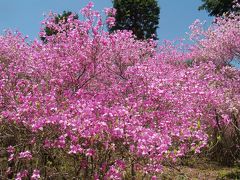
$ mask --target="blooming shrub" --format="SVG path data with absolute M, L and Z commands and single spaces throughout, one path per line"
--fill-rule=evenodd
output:
M 236 64 L 240 59 L 240 24 L 239 22 L 240 18 L 239 14 L 233 14 L 235 13 L 225 16 L 216 18 L 215 23 L 206 30 L 203 29 L 201 22 L 197 20 L 190 28 L 193 33 L 189 36 L 195 41 L 195 45 L 192 48 L 193 59 L 194 63 L 209 62 L 213 62 L 216 66 L 216 71 L 220 81 L 215 82 L 214 85 L 218 90 L 219 95 L 221 95 L 219 99 L 218 106 L 216 106 L 215 125 L 212 131 L 214 132 L 212 135 L 210 153 L 215 159 L 219 160 L 223 163 L 229 165 L 235 161 L 239 161 L 240 148 L 239 146 L 240 142 L 239 113 L 239 101 L 240 103 L 239 94 L 239 70 L 228 67 L 234 59 Z
M 121 179 L 125 177 L 136 177 L 136 173 L 143 176 L 156 174 L 162 172 L 162 166 L 167 162 L 171 163 L 189 153 L 199 153 L 207 144 L 210 135 L 209 131 L 212 127 L 225 126 L 231 121 L 230 114 L 235 113 L 235 125 L 238 129 L 239 115 L 239 92 L 237 84 L 239 83 L 239 71 L 229 68 L 218 69 L 213 61 L 201 62 L 190 67 L 184 63 L 184 59 L 195 58 L 196 52 L 182 53 L 170 46 L 160 48 L 160 53 L 153 40 L 142 41 L 136 40 L 132 33 L 127 31 L 118 31 L 112 34 L 104 31 L 104 22 L 98 12 L 92 10 L 91 3 L 81 11 L 86 20 L 79 20 L 70 16 L 66 22 L 55 24 L 53 14 L 43 22 L 43 26 L 51 28 L 57 31 L 57 35 L 47 36 L 43 31 L 39 34 L 46 39 L 46 43 L 35 41 L 29 45 L 20 33 L 16 34 L 9 32 L 4 36 L 0 36 L 0 67 L 1 71 L 0 92 L 1 153 L 4 154 L 0 171 L 2 177 L 21 179 L 27 177 L 33 179 L 48 178 L 64 178 L 69 179 L 78 177 L 100 179 Z M 107 24 L 112 25 L 114 21 L 108 19 Z M 218 118 L 216 122 L 216 112 Z
M 216 18 L 215 23 L 206 30 L 205 31 L 203 27 L 203 23 L 197 20 L 189 27 L 192 31 L 190 37 L 195 43 L 194 52 L 196 53 L 195 57 L 195 61 L 199 62 L 206 61 L 206 62 L 211 61 L 215 63 L 219 67 L 225 66 L 230 64 L 230 63 L 234 58 L 239 61 L 240 57 L 240 22 L 239 24 L 240 19 L 240 15 L 235 14 L 231 14 L 226 17 L 220 17 Z

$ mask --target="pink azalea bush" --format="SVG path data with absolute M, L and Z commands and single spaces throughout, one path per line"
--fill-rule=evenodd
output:
M 239 70 L 229 67 L 234 59 L 234 63 L 239 63 L 240 59 L 240 22 L 239 24 L 240 15 L 232 13 L 225 16 L 216 18 L 214 24 L 204 31 L 203 24 L 197 20 L 189 27 L 192 31 L 190 38 L 195 41 L 195 45 L 191 47 L 193 58 L 192 57 L 194 63 L 211 62 L 215 64 L 218 73 L 219 81 L 214 83 L 222 97 L 219 99 L 219 103 L 216 107 L 216 111 L 215 124 L 212 137 L 214 139 L 211 143 L 211 152 L 214 158 L 223 162 L 223 163 L 230 164 L 234 161 L 239 161 L 240 148 L 239 146 L 240 142 L 239 113 L 239 101 L 240 103 L 239 94 Z
M 239 93 L 238 84 L 240 80 L 240 72 L 227 66 L 219 70 L 212 59 L 194 64 L 190 67 L 185 63 L 185 59 L 196 59 L 196 53 L 199 57 L 203 54 L 201 49 L 186 53 L 180 52 L 173 46 L 169 45 L 160 47 L 152 40 L 138 41 L 130 31 L 120 31 L 110 34 L 104 30 L 105 23 L 99 13 L 92 10 L 92 3 L 80 11 L 86 20 L 76 20 L 72 14 L 66 21 L 55 25 L 54 20 L 55 15 L 51 14 L 43 23 L 43 29 L 39 35 L 46 38 L 47 44 L 36 40 L 29 45 L 20 33 L 14 34 L 8 31 L 4 36 L 0 36 L 0 70 L 1 74 L 0 85 L 0 105 L 1 147 L 6 158 L 0 168 L 1 176 L 19 179 L 27 177 L 34 179 L 47 178 L 74 178 L 78 177 L 100 179 L 119 179 L 131 177 L 151 175 L 161 173 L 163 164 L 176 162 L 178 158 L 188 154 L 199 153 L 207 144 L 213 128 L 218 127 L 228 127 L 228 123 L 237 122 L 230 127 L 239 126 Z M 57 31 L 57 35 L 47 36 L 44 31 L 44 27 L 48 27 Z M 106 23 L 110 26 L 114 23 L 113 19 L 106 19 Z M 106 9 L 106 13 L 114 13 L 114 10 Z M 236 117 L 233 122 L 232 116 Z
M 211 61 L 215 63 L 219 67 L 225 66 L 230 64 L 230 63 L 234 58 L 239 61 L 240 57 L 240 22 L 239 24 L 240 19 L 240 15 L 231 14 L 226 17 L 219 17 L 215 19 L 215 23 L 206 30 L 205 31 L 203 27 L 203 23 L 197 20 L 189 27 L 192 31 L 190 37 L 195 43 L 194 50 L 192 50 L 196 53 L 195 57 L 195 61 L 200 62 L 204 61 L 206 62 Z

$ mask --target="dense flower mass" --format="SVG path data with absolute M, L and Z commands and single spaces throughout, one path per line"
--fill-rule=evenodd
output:
M 39 36 L 46 38 L 46 42 L 33 41 L 30 45 L 20 33 L 7 32 L 4 36 L 0 36 L 0 71 L 1 75 L 0 84 L 0 123 L 3 139 L 1 143 L 1 148 L 5 149 L 8 159 L 0 169 L 4 177 L 20 179 L 26 177 L 33 179 L 39 179 L 43 177 L 58 178 L 62 177 L 67 178 L 79 177 L 101 179 L 118 179 L 134 176 L 136 172 L 143 174 L 156 174 L 162 171 L 162 166 L 167 162 L 175 162 L 178 158 L 190 153 L 199 153 L 212 137 L 212 129 L 227 129 L 237 135 L 236 143 L 239 143 L 239 129 L 240 91 L 238 86 L 240 82 L 240 74 L 239 70 L 226 66 L 219 68 L 218 64 L 223 64 L 234 56 L 239 54 L 239 24 L 234 23 L 240 18 L 236 16 L 219 20 L 217 26 L 204 32 L 205 38 L 198 41 L 199 44 L 186 53 L 180 52 L 175 47 L 168 44 L 159 48 L 154 40 L 139 41 L 128 31 L 120 31 L 110 34 L 104 31 L 104 22 L 98 12 L 92 10 L 92 3 L 80 11 L 86 20 L 79 20 L 70 15 L 66 22 L 53 23 L 55 15 L 51 14 L 43 23 L 43 28 L 48 27 L 56 31 L 56 35 L 47 36 L 43 29 Z M 194 25 L 192 37 L 201 37 L 203 32 Z M 107 19 L 106 24 L 112 26 L 114 19 Z M 106 9 L 106 14 L 115 13 L 114 9 Z M 186 63 L 186 59 L 194 59 L 191 64 Z
M 240 57 L 240 30 L 239 32 L 240 26 L 240 15 L 231 14 L 227 17 L 219 17 L 215 19 L 215 23 L 205 31 L 203 28 L 203 23 L 197 20 L 189 27 L 192 31 L 190 38 L 196 42 L 195 48 L 196 56 L 196 61 L 213 61 L 216 65 L 221 67 L 227 65 L 235 58 L 239 61 Z

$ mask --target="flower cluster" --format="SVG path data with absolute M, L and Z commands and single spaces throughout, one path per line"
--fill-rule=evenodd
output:
M 231 14 L 226 17 L 219 17 L 215 19 L 215 23 L 206 30 L 205 31 L 203 27 L 203 23 L 197 20 L 190 26 L 191 31 L 190 38 L 195 42 L 195 46 L 193 51 L 197 54 L 195 55 L 196 61 L 204 61 L 206 62 L 211 61 L 215 63 L 219 67 L 228 65 L 234 59 L 239 61 L 240 55 L 240 14 Z

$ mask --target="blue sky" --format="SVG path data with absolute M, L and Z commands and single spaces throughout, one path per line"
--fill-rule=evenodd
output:
M 44 12 L 46 14 L 50 11 L 60 13 L 64 10 L 68 10 L 70 11 L 77 12 L 89 2 L 89 0 L 1 0 L 0 13 L 0 33 L 2 34 L 4 29 L 18 30 L 31 39 L 37 38 Z M 200 4 L 201 6 L 201 0 L 157 0 L 161 8 L 160 15 L 160 22 L 158 32 L 158 36 L 160 40 L 168 39 L 169 40 L 175 40 L 179 38 L 183 38 L 188 30 L 189 25 L 196 19 L 206 20 L 206 25 L 210 24 L 212 20 L 205 11 L 198 11 L 197 9 Z M 104 9 L 104 7 L 112 7 L 112 0 L 92 0 L 95 5 L 95 9 L 100 11 Z

